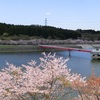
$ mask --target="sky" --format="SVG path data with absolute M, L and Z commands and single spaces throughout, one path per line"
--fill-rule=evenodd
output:
M 87 29 L 100 30 L 100 0 L 0 0 L 0 22 L 9 24 L 22 25 L 45 25 L 45 19 L 47 19 L 47 25 L 59 28 L 75 30 L 78 29 Z

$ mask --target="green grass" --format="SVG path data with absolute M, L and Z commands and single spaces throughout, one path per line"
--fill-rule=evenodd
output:
M 37 49 L 39 48 L 37 46 L 29 45 L 0 45 L 0 52 L 26 52 L 39 51 Z

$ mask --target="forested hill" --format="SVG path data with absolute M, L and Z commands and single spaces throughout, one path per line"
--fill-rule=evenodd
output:
M 96 31 L 91 29 L 92 30 L 88 29 L 90 30 L 83 30 L 79 29 L 75 30 L 71 30 L 59 28 L 48 26 L 32 25 L 17 25 L 2 23 L 0 23 L 0 39 L 17 39 L 15 40 L 22 39 L 26 39 L 39 38 L 54 39 L 62 39 L 62 40 L 71 38 L 72 39 L 76 39 L 78 38 L 90 40 L 100 40 L 100 31 Z
M 0 23 L 0 37 L 9 37 L 13 36 L 11 37 L 18 36 L 16 37 L 20 36 L 18 37 L 23 36 L 21 37 L 25 36 L 32 37 L 37 37 L 49 39 L 67 39 L 69 38 L 76 39 L 80 37 L 81 37 L 81 35 L 79 31 L 76 31 L 64 29 L 58 28 L 47 26 L 32 25 L 17 25 L 2 23 Z
M 89 40 L 94 40 L 92 41 L 96 40 L 100 40 L 100 31 L 96 31 L 91 29 L 85 30 L 77 29 L 76 31 L 82 35 L 82 39 Z

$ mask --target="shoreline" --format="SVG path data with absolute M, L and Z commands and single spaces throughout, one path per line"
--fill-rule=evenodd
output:
M 70 39 L 66 40 L 56 40 L 40 39 L 35 39 L 33 40 L 15 40 L 17 41 L 13 40 L 0 40 L 0 53 L 3 52 L 33 52 L 37 51 L 40 52 L 49 51 L 49 52 L 53 50 L 51 49 L 44 49 L 39 47 L 39 45 L 52 45 L 65 47 L 72 48 L 79 48 L 83 49 L 96 47 L 100 47 L 100 43 L 99 43 L 100 41 L 96 41 L 92 42 L 94 41 L 90 41 L 84 40 L 84 41 L 79 39 L 75 40 Z M 60 50 L 56 50 L 54 51 L 58 51 Z
M 0 45 L 0 53 L 5 53 L 18 52 L 30 52 L 41 51 L 39 47 L 38 46 L 28 45 Z
M 51 50 L 51 53 L 53 49 L 44 49 L 40 47 L 38 46 L 40 45 L 0 45 L 0 53 L 13 52 L 37 52 L 35 51 L 39 52 L 43 52 L 46 51 L 44 52 L 49 51 L 50 52 Z M 82 49 L 93 48 L 93 47 L 94 45 L 96 46 L 99 44 L 95 44 L 93 45 L 93 46 L 88 44 L 73 44 L 75 45 L 71 44 L 66 44 L 62 45 L 60 44 L 56 44 L 56 46 L 59 46 L 71 48 L 77 48 Z M 54 49 L 56 50 L 54 51 L 62 51 L 60 50 Z M 51 43 L 51 45 L 52 45 L 52 44 Z M 99 46 L 100 48 L 100 45 Z

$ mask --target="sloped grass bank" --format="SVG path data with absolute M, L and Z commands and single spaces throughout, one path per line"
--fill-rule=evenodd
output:
M 41 51 L 41 48 L 37 47 L 39 46 L 27 45 L 0 45 L 0 52 L 30 52 L 37 51 Z

